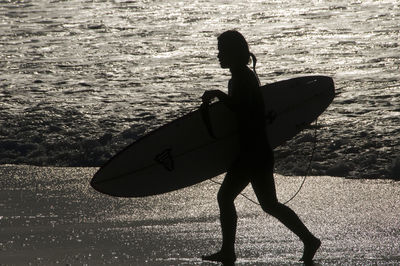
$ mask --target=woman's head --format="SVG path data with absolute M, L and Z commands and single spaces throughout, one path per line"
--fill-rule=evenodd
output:
M 219 52 L 218 57 L 222 68 L 228 68 L 246 65 L 248 64 L 250 58 L 250 54 L 249 49 L 247 42 L 241 33 L 232 29 L 221 34 L 218 38 L 218 48 Z

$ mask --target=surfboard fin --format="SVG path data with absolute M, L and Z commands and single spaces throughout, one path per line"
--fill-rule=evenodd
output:
M 172 171 L 174 170 L 174 162 L 173 158 L 171 154 L 172 149 L 171 148 L 167 148 L 169 149 L 166 149 L 159 154 L 156 155 L 155 160 L 158 163 L 164 166 L 165 169 L 171 172 Z
M 203 121 L 205 125 L 210 136 L 214 139 L 216 139 L 215 135 L 212 128 L 211 121 L 209 113 L 209 105 L 205 103 L 202 103 L 200 106 L 200 111 L 202 118 Z

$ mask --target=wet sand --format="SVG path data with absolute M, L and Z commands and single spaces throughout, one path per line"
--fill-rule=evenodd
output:
M 97 168 L 51 168 L 7 165 L 0 167 L 0 208 L 0 265 L 7 265 L 154 265 L 216 265 L 202 262 L 199 256 L 218 250 L 220 241 L 217 203 L 215 197 L 219 186 L 207 181 L 186 189 L 154 197 L 135 199 L 119 199 L 100 194 L 89 187 L 89 180 Z M 315 265 L 400 265 L 400 183 L 388 180 L 354 180 L 325 176 L 308 176 L 305 185 L 298 196 L 289 204 L 299 215 L 305 223 L 322 241 L 323 245 L 315 257 Z M 299 240 L 273 218 L 264 214 L 258 206 L 241 197 L 236 200 L 239 218 L 237 245 L 238 265 L 302 265 L 298 261 L 302 254 L 302 246 Z M 283 202 L 293 195 L 302 181 L 302 177 L 276 176 L 278 195 Z M 248 187 L 244 193 L 255 198 Z

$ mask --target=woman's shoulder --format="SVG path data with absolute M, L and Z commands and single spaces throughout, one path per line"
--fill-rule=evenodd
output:
M 241 72 L 239 79 L 240 79 L 241 86 L 242 85 L 243 85 L 247 87 L 259 87 L 258 79 L 256 75 L 252 70 L 247 67 Z
M 243 82 L 247 83 L 255 81 L 257 81 L 257 77 L 256 77 L 255 73 L 246 66 L 235 71 L 235 72 L 232 76 L 232 82 Z

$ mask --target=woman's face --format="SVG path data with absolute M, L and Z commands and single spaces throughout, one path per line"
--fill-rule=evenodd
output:
M 218 50 L 219 52 L 217 57 L 218 57 L 220 64 L 221 68 L 229 68 L 232 66 L 233 66 L 232 60 L 232 56 L 230 54 L 227 50 L 227 49 L 222 46 L 220 42 L 218 42 Z

